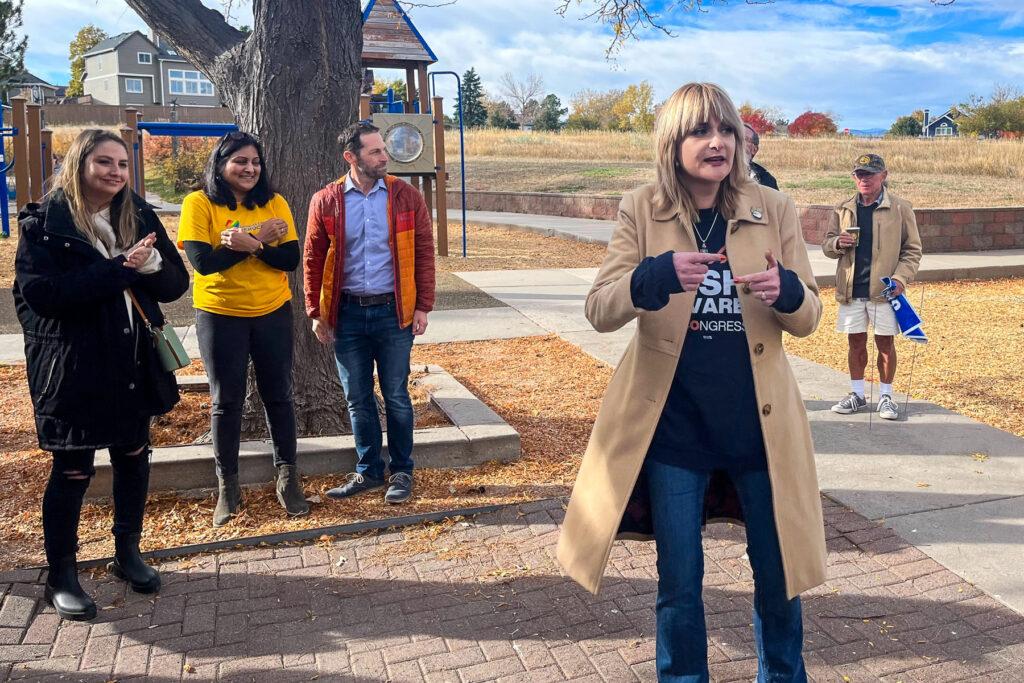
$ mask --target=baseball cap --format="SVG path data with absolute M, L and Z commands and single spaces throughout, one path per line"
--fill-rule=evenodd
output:
M 885 163 L 881 156 L 874 154 L 864 154 L 856 159 L 853 172 L 864 171 L 871 173 L 878 173 L 886 171 Z

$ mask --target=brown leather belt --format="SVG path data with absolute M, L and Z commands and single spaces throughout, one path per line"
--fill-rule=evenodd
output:
M 393 302 L 395 299 L 394 293 L 387 293 L 375 295 L 362 296 L 352 294 L 345 292 L 341 292 L 341 299 L 342 303 L 355 303 L 362 307 L 385 305 Z

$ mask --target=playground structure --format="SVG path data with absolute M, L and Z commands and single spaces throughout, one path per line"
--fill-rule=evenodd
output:
M 10 126 L 4 124 L 0 131 L 0 140 L 4 143 L 0 152 L 0 178 L 8 195 L 0 206 L 0 218 L 2 222 L 0 233 L 5 238 L 10 236 L 9 198 L 7 174 L 13 168 L 15 180 L 15 200 L 18 211 L 30 202 L 41 201 L 47 182 L 54 172 L 54 162 L 52 150 L 52 131 L 42 127 L 41 105 L 28 103 L 25 97 L 13 97 L 9 108 L 10 114 Z M 5 148 L 9 138 L 12 146 L 11 159 L 7 159 Z M 8 114 L 8 107 L 4 107 L 4 119 Z
M 427 73 L 428 66 L 436 62 L 436 57 L 396 0 L 371 0 L 363 13 L 363 66 L 368 70 L 374 68 L 404 70 L 406 77 L 406 100 L 396 102 L 393 91 L 375 99 L 367 92 L 360 97 L 360 119 L 371 121 L 381 129 L 391 160 L 388 171 L 406 178 L 422 192 L 432 216 L 436 210 L 438 255 L 448 256 L 447 189 L 444 118 L 441 97 L 431 97 L 431 86 L 436 75 L 458 75 L 449 71 Z M 27 104 L 25 98 L 11 98 L 11 127 L 0 129 L 0 135 L 12 138 L 16 202 L 19 210 L 29 203 L 41 200 L 53 171 L 52 131 L 43 128 L 41 105 Z M 119 132 L 129 150 L 129 180 L 134 191 L 146 197 L 143 134 L 179 137 L 216 137 L 238 129 L 234 124 L 145 121 L 137 109 L 125 108 Z M 463 200 L 462 219 L 462 256 L 466 256 L 466 208 Z M 7 203 L 3 204 L 3 235 L 8 235 Z M 465 160 L 462 156 L 462 186 L 465 199 Z M 6 165 L 0 150 L 0 172 Z M 458 115 L 462 137 L 462 113 L 460 108 Z

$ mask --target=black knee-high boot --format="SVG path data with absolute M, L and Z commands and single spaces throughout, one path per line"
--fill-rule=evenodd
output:
M 134 454 L 118 449 L 111 449 L 111 458 L 113 481 L 115 560 L 107 565 L 110 572 L 128 583 L 134 591 L 142 593 L 156 593 L 161 587 L 160 574 L 142 559 L 139 549 L 143 519 L 149 480 L 151 448 L 147 444 L 141 451 Z
M 77 532 L 83 499 L 94 471 L 91 466 L 91 456 L 88 464 L 80 467 L 62 459 L 60 454 L 55 454 L 55 460 L 43 499 L 42 511 L 44 534 L 44 543 L 49 569 L 44 591 L 44 599 L 53 606 L 62 618 L 79 621 L 92 620 L 96 615 L 96 607 L 94 602 L 79 584 L 77 562 Z

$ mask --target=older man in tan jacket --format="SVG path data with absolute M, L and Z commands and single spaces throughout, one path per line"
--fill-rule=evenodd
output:
M 894 338 L 899 331 L 895 316 L 883 293 L 882 277 L 891 277 L 895 285 L 894 297 L 900 295 L 916 275 L 922 254 L 921 242 L 911 204 L 893 194 L 886 186 L 887 170 L 882 156 L 867 153 L 856 159 L 852 174 L 859 193 L 836 208 L 822 246 L 824 255 L 838 260 L 836 279 L 836 298 L 839 303 L 837 331 L 849 335 L 848 361 L 851 379 L 851 392 L 831 408 L 836 413 L 851 414 L 867 407 L 864 378 L 868 360 L 867 333 L 869 321 L 873 329 L 878 352 L 877 365 L 881 384 L 880 397 L 877 407 L 880 417 L 895 421 L 899 416 L 898 407 L 892 395 L 897 362 Z

